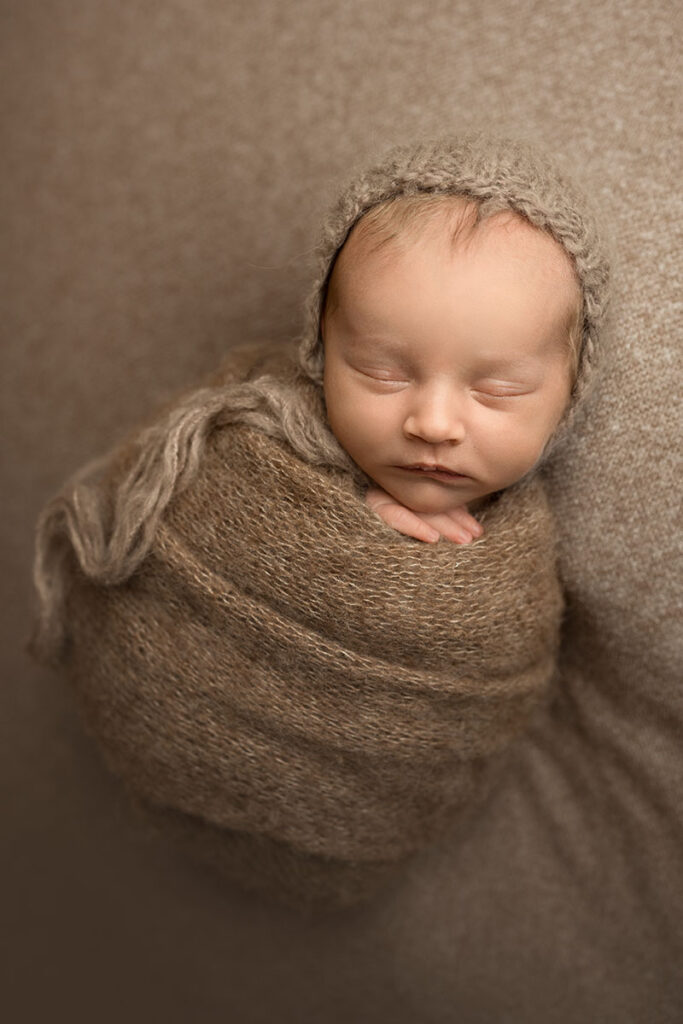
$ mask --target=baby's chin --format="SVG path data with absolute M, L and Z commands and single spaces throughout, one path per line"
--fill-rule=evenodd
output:
M 442 488 L 442 494 L 435 488 L 434 493 L 424 493 L 424 488 L 420 486 L 421 493 L 409 492 L 398 487 L 391 488 L 384 486 L 385 490 L 398 502 L 417 514 L 434 515 L 447 513 L 465 505 L 471 512 L 473 507 L 481 507 L 485 502 L 487 495 L 469 497 L 465 490 L 461 492 L 451 488 L 451 493 L 446 493 L 446 487 Z

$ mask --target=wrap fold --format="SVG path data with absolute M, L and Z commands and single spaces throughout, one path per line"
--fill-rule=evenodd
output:
M 368 898 L 397 874 L 407 859 L 433 842 L 481 801 L 487 766 L 513 742 L 546 695 L 555 671 L 563 603 L 557 572 L 553 521 L 539 477 L 532 477 L 492 497 L 478 514 L 486 533 L 471 545 L 425 544 L 392 531 L 363 501 L 364 476 L 338 448 L 326 424 L 320 397 L 284 347 L 236 352 L 213 382 L 115 452 L 96 481 L 67 485 L 40 525 L 36 574 L 39 593 L 55 598 L 32 642 L 33 653 L 62 667 L 75 687 L 80 709 L 106 760 L 148 819 L 248 888 L 263 890 L 298 907 L 343 906 Z M 127 541 L 111 554 L 118 521 L 125 521 L 123 491 L 130 511 L 133 494 L 148 496 L 129 517 Z M 183 421 L 192 465 L 168 445 L 171 425 Z M 84 557 L 97 534 L 99 559 Z M 193 409 L 190 428 L 178 408 Z M 266 399 L 257 389 L 268 381 Z

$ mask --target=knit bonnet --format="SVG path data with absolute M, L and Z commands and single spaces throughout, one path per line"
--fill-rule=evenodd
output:
M 454 137 L 445 137 L 392 148 L 383 160 L 357 175 L 347 184 L 327 215 L 317 250 L 318 261 L 315 282 L 306 305 L 305 327 L 298 348 L 298 364 L 306 376 L 323 389 L 324 350 L 320 327 L 327 286 L 338 255 L 354 226 L 371 208 L 383 202 L 403 196 L 461 196 L 516 212 L 560 243 L 574 264 L 582 294 L 582 330 L 577 371 L 569 402 L 557 429 L 543 451 L 543 460 L 562 438 L 591 388 L 599 354 L 599 333 L 608 305 L 609 264 L 606 250 L 589 203 L 574 182 L 556 168 L 548 156 L 526 142 L 481 132 Z

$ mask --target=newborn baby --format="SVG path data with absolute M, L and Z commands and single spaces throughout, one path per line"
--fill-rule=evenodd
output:
M 443 536 L 460 544 L 482 535 L 482 528 L 472 514 L 487 495 L 506 488 L 533 470 L 567 407 L 576 373 L 580 343 L 581 287 L 569 255 L 557 241 L 510 209 L 481 218 L 481 204 L 465 197 L 401 197 L 376 206 L 356 223 L 334 264 L 320 320 L 325 355 L 324 392 L 329 423 L 340 443 L 376 485 L 368 489 L 367 502 L 393 529 L 430 543 Z
M 246 346 L 233 350 L 208 386 L 190 391 L 108 456 L 81 471 L 49 502 L 38 521 L 34 578 L 41 605 L 31 653 L 67 673 L 107 763 L 161 828 L 248 888 L 260 888 L 295 905 L 346 905 L 366 898 L 406 860 L 468 814 L 489 783 L 488 770 L 521 733 L 553 687 L 564 603 L 553 519 L 538 468 L 569 427 L 590 383 L 606 300 L 607 264 L 585 203 L 553 165 L 514 141 L 476 136 L 399 149 L 349 183 L 326 221 L 303 334 L 291 345 Z

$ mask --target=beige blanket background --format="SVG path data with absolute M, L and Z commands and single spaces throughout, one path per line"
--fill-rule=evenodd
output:
M 0 1001 L 11 1024 L 55 1020 L 337 1024 L 390 1021 L 396 1024 L 674 1023 L 683 1020 L 683 692 L 676 588 L 680 360 L 675 318 L 680 230 L 680 79 L 677 73 L 676 5 L 667 0 L 515 0 L 346 0 L 136 0 L 54 0 L 48 5 L 5 0 L 0 9 L 3 107 L 2 354 L 3 651 L 1 732 L 3 957 Z M 603 383 L 571 444 L 550 470 L 570 605 L 559 699 L 511 759 L 504 783 L 474 823 L 419 860 L 398 892 L 372 907 L 311 924 L 218 882 L 142 832 L 80 724 L 69 689 L 23 655 L 32 602 L 30 571 L 33 523 L 43 503 L 74 468 L 112 444 L 153 406 L 208 375 L 230 345 L 264 337 L 284 341 L 297 333 L 320 213 L 351 167 L 400 140 L 482 124 L 537 138 L 589 186 L 610 224 L 615 252 L 614 322 Z

